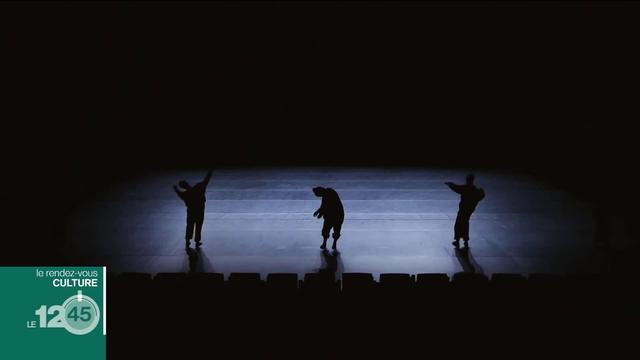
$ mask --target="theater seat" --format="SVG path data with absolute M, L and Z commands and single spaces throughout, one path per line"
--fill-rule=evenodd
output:
M 128 294 L 122 296 L 142 295 L 147 293 L 151 289 L 152 277 L 150 273 L 128 272 L 123 272 L 114 280 L 110 287 L 118 294 Z
M 221 273 L 190 273 L 187 278 L 187 282 L 189 290 L 194 296 L 203 298 L 211 301 L 219 298 L 224 295 L 225 291 L 224 275 Z
M 146 311 L 141 311 L 135 306 L 131 306 L 132 300 L 154 298 L 151 293 L 152 287 L 152 279 L 151 274 L 147 273 L 131 272 L 122 272 L 108 286 L 107 292 L 109 295 L 109 308 L 111 309 L 109 313 L 109 331 L 115 334 L 128 335 L 141 334 L 144 330 L 145 325 L 152 317 L 153 312 L 149 306 Z M 139 319 L 137 321 L 131 322 L 133 318 Z
M 488 311 L 482 311 L 487 309 L 491 303 L 490 291 L 488 278 L 484 274 L 467 272 L 457 272 L 452 278 L 450 290 L 450 297 L 452 309 L 458 312 L 458 320 L 464 319 L 465 316 L 473 315 L 476 321 L 487 321 L 489 320 L 485 317 L 492 313 Z
M 211 287 L 221 287 L 224 283 L 224 275 L 221 273 L 192 273 L 188 275 L 188 282 L 192 283 L 194 286 Z
M 165 272 L 160 272 L 162 273 L 157 273 L 153 279 L 154 282 L 158 284 L 170 286 L 175 286 L 180 284 L 184 284 L 186 282 L 187 276 L 185 273 Z
M 117 281 L 119 284 L 146 285 L 150 284 L 152 279 L 151 274 L 147 273 L 133 272 L 123 272 L 117 277 Z
M 575 304 L 579 305 L 596 304 L 603 303 L 608 294 L 607 283 L 603 275 L 592 273 L 574 273 L 572 274 L 568 274 L 565 278 L 565 286 L 567 294 L 570 294 L 570 301 Z
M 449 300 L 451 291 L 450 283 L 448 275 L 445 273 L 421 273 L 416 276 L 415 290 L 414 293 L 420 302 L 425 303 L 445 303 Z
M 400 291 L 405 292 L 411 290 L 415 284 L 414 277 L 408 274 L 396 273 L 384 273 L 380 274 L 379 281 L 379 286 L 383 291 L 387 292 L 396 291 Z
M 283 294 L 291 294 L 295 293 L 298 289 L 298 274 L 294 273 L 271 273 L 267 275 L 267 280 L 266 282 L 268 290 L 272 293 Z
M 322 272 L 318 273 L 309 273 L 305 274 L 304 281 L 300 285 L 301 290 L 304 294 L 323 295 L 333 295 L 337 294 L 339 285 L 336 282 L 334 273 L 330 272 Z
M 527 285 L 527 279 L 523 276 L 519 274 L 505 273 L 494 273 L 491 278 L 491 287 L 498 291 L 520 291 L 524 289 Z
M 115 284 L 115 282 L 117 278 L 118 274 L 114 273 L 115 272 L 108 271 L 107 274 L 107 286 L 111 286 L 111 285 Z
M 527 279 L 523 276 L 519 274 L 507 273 L 494 273 L 489 284 L 491 292 L 490 294 L 494 307 L 502 312 L 509 311 L 509 314 L 517 313 L 520 307 L 522 302 L 526 299 L 528 286 Z
M 593 273 L 571 273 L 573 274 L 568 274 L 565 278 L 566 285 L 576 291 L 588 293 L 593 291 L 598 292 L 605 283 L 603 275 Z
M 188 304 L 188 291 L 186 282 L 187 278 L 186 274 L 182 273 L 173 273 L 165 272 L 165 273 L 157 273 L 153 280 L 153 288 L 155 296 L 157 300 L 157 305 L 161 307 L 165 305 L 177 307 L 182 307 Z
M 235 283 L 257 283 L 261 282 L 260 274 L 258 273 L 257 273 L 232 272 L 229 276 L 228 281 Z
M 488 279 L 486 275 L 479 273 L 463 272 L 455 273 L 452 279 L 452 284 L 463 285 L 461 286 L 474 285 L 478 285 L 482 286 L 488 284 Z
M 351 295 L 352 294 L 357 295 L 368 294 L 372 293 L 375 289 L 377 284 L 375 282 L 371 273 L 342 273 L 342 292 L 347 295 Z
M 443 273 L 422 273 L 417 275 L 416 280 L 416 284 L 417 288 L 425 290 L 434 290 L 434 291 L 446 289 L 450 284 L 449 278 L 447 274 Z
M 538 292 L 554 292 L 560 289 L 563 284 L 563 280 L 562 276 L 556 274 L 538 273 L 531 273 L 528 278 L 528 284 L 531 291 Z
M 228 288 L 232 291 L 239 292 L 254 292 L 262 290 L 264 284 L 260 278 L 260 273 L 231 273 L 228 280 L 227 284 Z

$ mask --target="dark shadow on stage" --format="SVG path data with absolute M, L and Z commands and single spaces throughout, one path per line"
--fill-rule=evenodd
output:
M 455 253 L 458 260 L 462 267 L 464 272 L 479 273 L 483 275 L 484 271 L 481 266 L 477 263 L 472 255 L 472 252 L 470 248 L 464 248 L 460 249 L 455 249 Z
M 208 272 L 214 272 L 211 264 L 205 252 L 200 248 L 193 249 L 191 248 L 187 248 L 186 253 L 188 257 L 189 273 Z
M 343 269 L 342 262 L 340 256 L 340 252 L 337 250 L 329 251 L 325 249 L 321 251 L 321 266 L 318 272 L 332 274 L 336 277 L 341 274 Z

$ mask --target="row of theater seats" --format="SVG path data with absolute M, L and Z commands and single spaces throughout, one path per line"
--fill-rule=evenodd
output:
M 196 298 L 210 303 L 226 301 L 225 306 L 235 306 L 237 302 L 310 300 L 331 297 L 339 301 L 359 301 L 365 298 L 368 303 L 393 302 L 417 303 L 442 302 L 451 307 L 451 302 L 462 304 L 470 309 L 488 307 L 507 308 L 527 303 L 537 308 L 547 305 L 558 311 L 564 306 L 575 308 L 582 305 L 599 307 L 611 305 L 613 299 L 621 299 L 616 305 L 635 301 L 637 292 L 637 281 L 631 279 L 608 277 L 597 274 L 577 274 L 563 275 L 538 273 L 526 276 L 519 274 L 495 273 L 489 278 L 483 274 L 463 272 L 457 273 L 451 277 L 443 273 L 426 273 L 414 275 L 395 273 L 381 274 L 377 280 L 369 273 L 343 273 L 338 280 L 332 272 L 306 273 L 301 280 L 296 273 L 271 273 L 263 280 L 259 273 L 230 273 L 227 280 L 222 273 L 159 273 L 154 276 L 147 273 L 131 273 L 111 274 L 108 287 L 112 305 L 126 304 L 132 295 L 152 295 L 156 304 L 170 304 L 177 307 Z
M 268 274 L 263 280 L 258 273 L 231 273 L 226 280 L 221 273 L 159 273 L 155 276 L 145 273 L 108 274 L 108 340 L 109 358 L 165 358 L 170 352 L 185 357 L 214 358 L 232 355 L 236 358 L 272 358 L 295 357 L 328 358 L 382 356 L 395 358 L 412 357 L 415 352 L 434 355 L 434 348 L 448 353 L 443 358 L 494 355 L 499 349 L 503 358 L 518 358 L 537 349 L 541 355 L 552 354 L 556 357 L 576 358 L 578 348 L 588 355 L 597 350 L 609 350 L 610 346 L 602 341 L 607 336 L 622 340 L 628 333 L 622 329 L 636 325 L 638 318 L 637 280 L 590 274 L 559 275 L 545 274 L 494 274 L 490 277 L 477 273 L 437 274 L 381 274 L 377 280 L 369 273 L 343 273 L 338 281 L 331 272 L 305 274 L 302 279 L 296 274 Z
M 152 274 L 127 272 L 118 275 L 111 273 L 108 280 L 110 286 L 142 288 L 149 286 L 162 287 L 168 289 L 179 287 L 193 287 L 214 290 L 260 291 L 264 290 L 286 294 L 311 291 L 335 292 L 344 294 L 381 291 L 400 292 L 421 290 L 442 291 L 449 289 L 469 289 L 478 290 L 487 289 L 517 291 L 527 289 L 537 291 L 551 290 L 555 291 L 570 290 L 597 290 L 612 283 L 606 278 L 597 274 L 573 274 L 565 276 L 539 273 L 526 276 L 520 274 L 496 273 L 489 278 L 483 274 L 463 272 L 457 273 L 450 277 L 443 273 L 426 273 L 414 275 L 398 273 L 389 273 L 381 274 L 377 282 L 371 273 L 342 273 L 342 280 L 336 280 L 333 273 L 307 273 L 302 280 L 294 273 L 270 273 L 262 280 L 259 273 L 231 273 L 226 281 L 223 273 L 159 273 L 153 277 Z

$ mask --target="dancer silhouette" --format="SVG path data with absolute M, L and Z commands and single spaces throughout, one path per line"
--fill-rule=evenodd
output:
M 336 243 L 341 234 L 340 233 L 344 218 L 344 208 L 337 192 L 333 188 L 314 187 L 313 191 L 315 195 L 322 198 L 321 206 L 317 209 L 313 215 L 318 218 L 324 218 L 324 221 L 322 230 L 323 242 L 320 248 L 325 250 L 327 240 L 332 227 L 333 229 L 333 242 L 332 249 L 336 249 Z
M 202 181 L 192 186 L 185 180 L 181 180 L 178 185 L 179 187 L 174 185 L 173 188 L 176 193 L 184 202 L 187 208 L 187 214 L 185 238 L 185 247 L 189 248 L 191 239 L 193 238 L 195 227 L 195 239 L 196 247 L 201 246 L 201 232 L 204 220 L 205 204 L 206 200 L 205 193 L 208 184 L 211 178 L 212 173 L 211 169 Z
M 485 197 L 484 189 L 478 188 L 474 185 L 474 174 L 469 174 L 466 178 L 466 183 L 463 185 L 458 185 L 451 182 L 444 183 L 449 186 L 453 191 L 461 195 L 461 198 L 454 228 L 454 241 L 452 244 L 457 248 L 459 248 L 459 240 L 463 238 L 465 247 L 468 247 L 469 237 L 469 223 L 470 217 L 475 210 L 478 203 Z

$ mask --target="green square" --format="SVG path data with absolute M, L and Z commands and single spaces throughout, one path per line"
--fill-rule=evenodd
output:
M 101 267 L 0 267 L 0 284 L 3 294 L 0 298 L 0 358 L 7 359 L 43 360 L 48 359 L 66 359 L 77 357 L 88 360 L 106 360 L 106 338 L 104 322 L 105 268 Z

